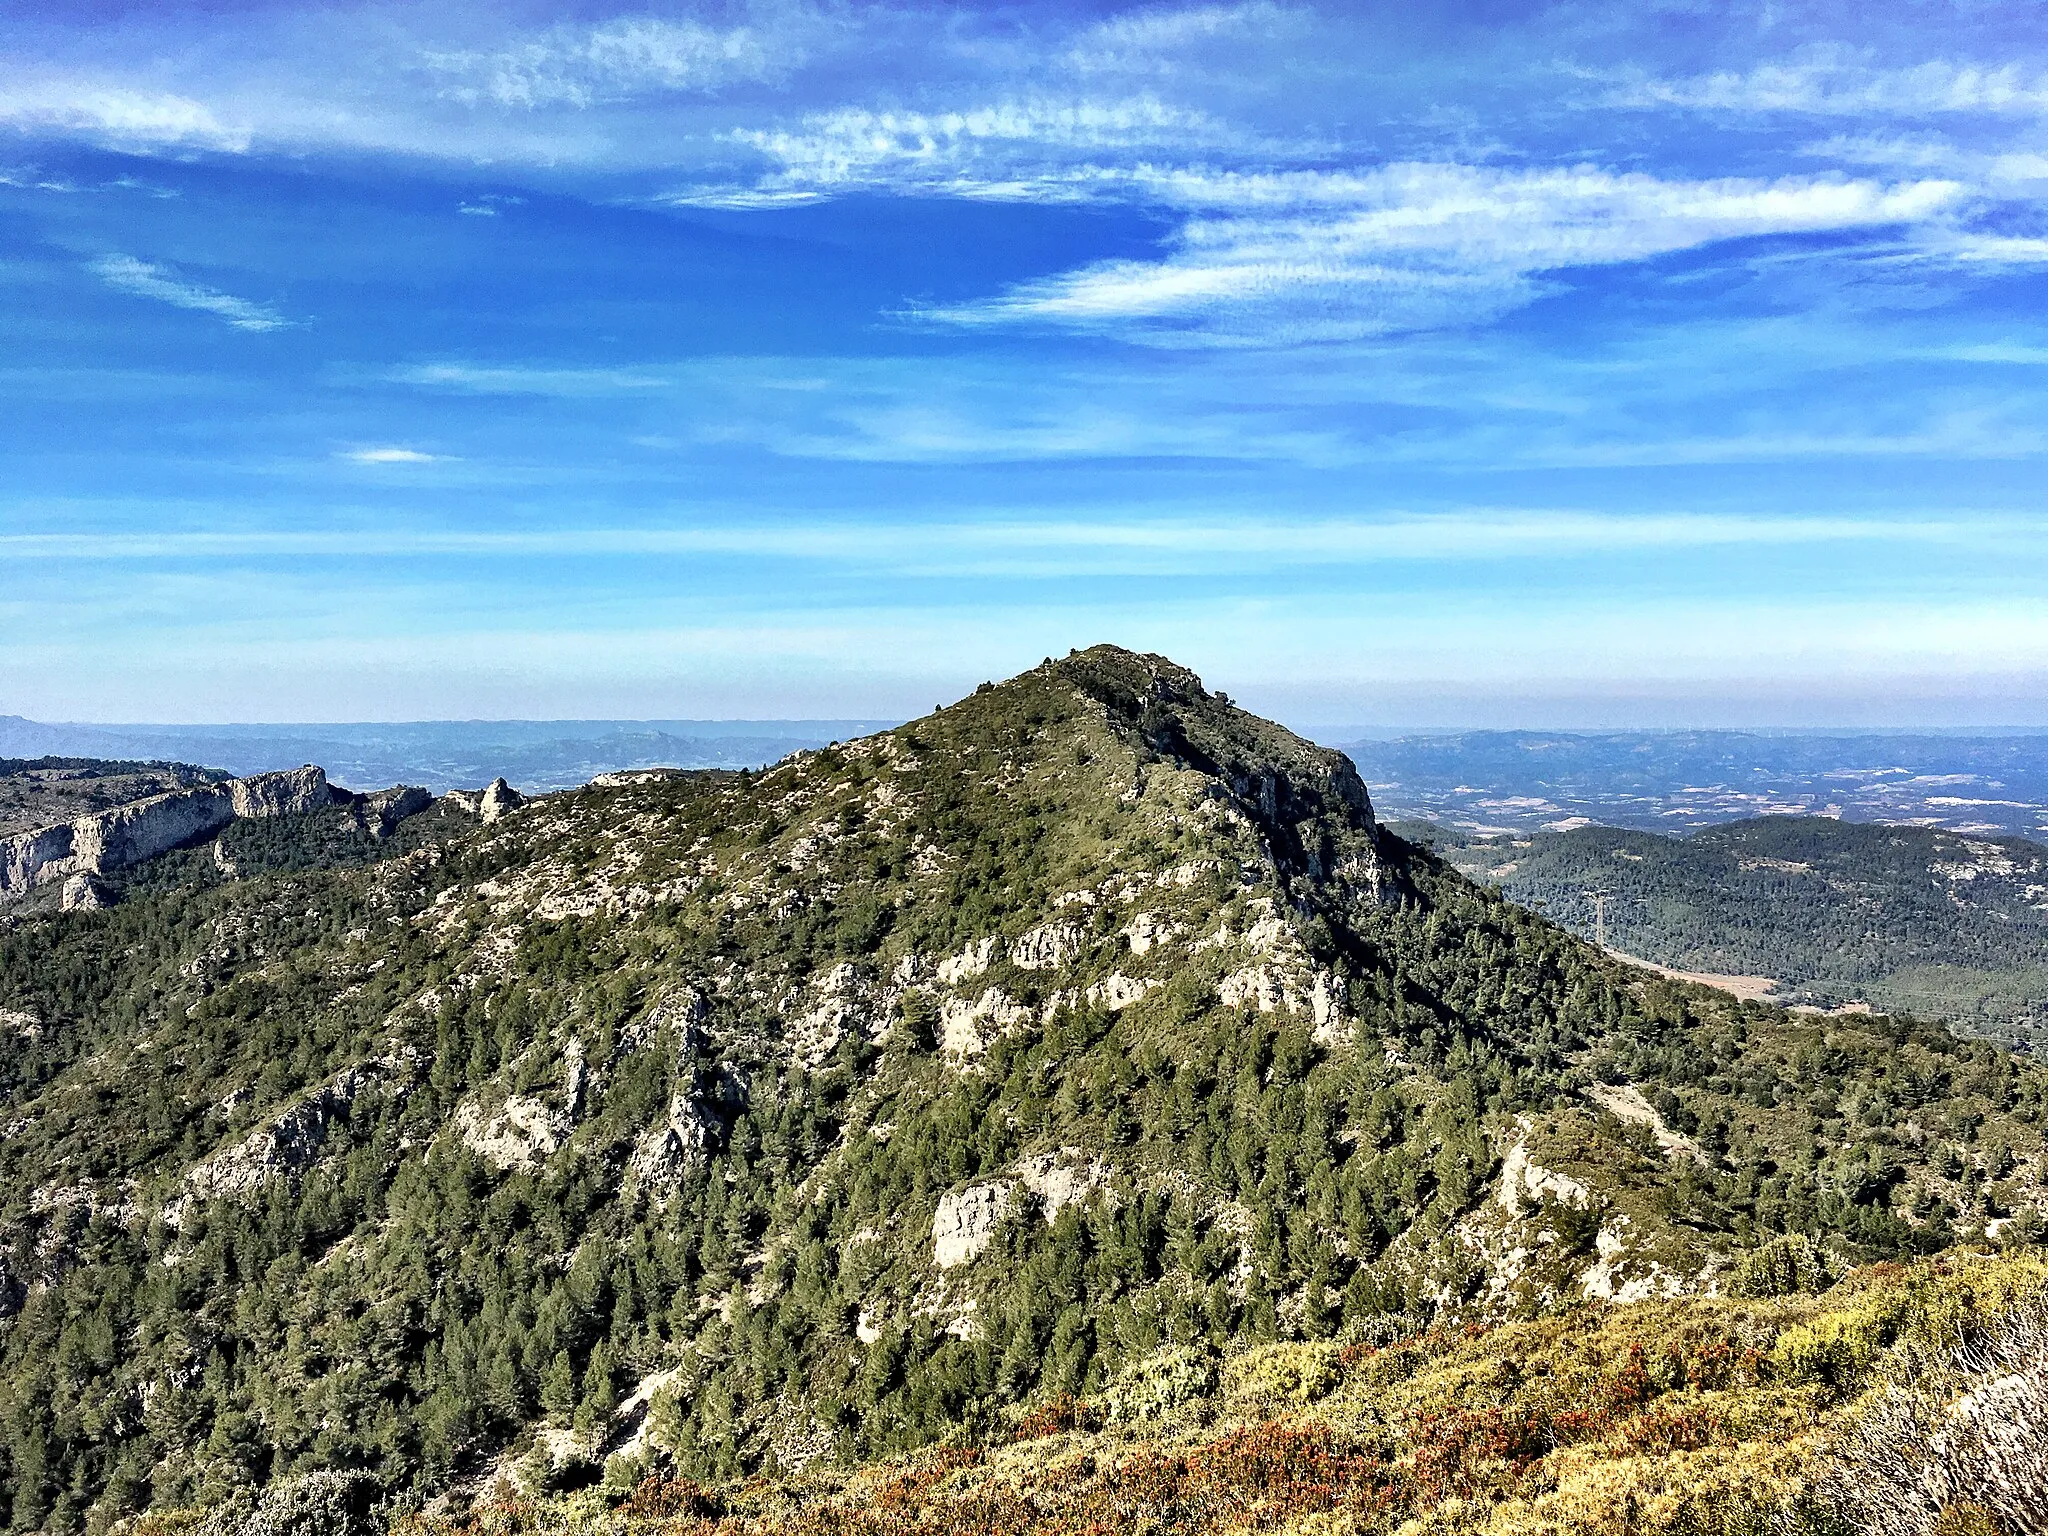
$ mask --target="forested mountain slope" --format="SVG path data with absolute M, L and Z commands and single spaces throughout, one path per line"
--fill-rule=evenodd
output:
M 1608 942 L 1629 953 L 1680 970 L 1773 977 L 1784 1000 L 1832 1006 L 1858 1000 L 2009 1038 L 2036 1039 L 2048 1028 L 2048 846 L 2015 837 L 1968 837 L 1939 829 L 1854 823 L 1814 817 L 1771 817 L 1716 825 L 1680 839 L 1598 826 L 1523 838 L 1471 839 L 1432 830 L 1427 837 L 1459 869 L 1589 937 L 1595 931 L 1593 892 L 1606 891 Z
M 1888 1018 L 1814 1020 L 1643 977 L 1384 831 L 1348 761 L 1233 708 L 1170 663 L 1103 647 L 1047 665 L 905 727 L 748 774 L 639 774 L 370 851 L 352 868 L 288 860 L 234 879 L 190 860 L 106 912 L 27 915 L 0 929 L 0 1258 L 0 1484 L 11 1529 L 77 1529 L 144 1507 L 211 1506 L 286 1474 L 362 1468 L 385 1490 L 430 1493 L 524 1454 L 541 1479 L 657 1453 L 699 1478 L 884 1453 L 999 1426 L 1005 1407 L 1092 1391 L 1158 1351 L 1277 1339 L 1394 1340 L 1444 1314 L 1535 1315 L 1587 1298 L 1642 1298 L 1714 1286 L 1774 1232 L 1814 1233 L 1842 1260 L 1913 1255 L 1987 1229 L 2009 1242 L 2039 1229 L 2044 1073 L 1990 1045 Z

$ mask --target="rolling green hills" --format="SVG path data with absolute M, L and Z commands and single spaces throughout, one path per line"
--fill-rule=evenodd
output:
M 1625 952 L 1678 970 L 1774 978 L 1782 1000 L 1832 1008 L 1852 1002 L 1942 1019 L 1978 1032 L 2025 1042 L 2048 1037 L 2048 847 L 2019 838 L 1970 836 L 1920 827 L 1861 824 L 1811 817 L 1770 817 L 1722 824 L 1679 838 L 1600 827 L 1514 838 L 1474 839 L 1413 827 L 1468 876 L 1491 884 L 1587 937 L 1595 932 L 1594 892 L 1605 891 L 1607 942 Z
M 135 1512 L 256 1509 L 254 1530 L 300 1529 L 261 1503 L 264 1488 L 360 1489 L 444 1519 L 500 1480 L 546 1491 L 655 1474 L 722 1486 L 1009 1438 L 1028 1415 L 1266 1344 L 1369 1351 L 1442 1330 L 1668 1302 L 1748 1283 L 1803 1237 L 1781 1290 L 1822 1283 L 1845 1266 L 2031 1239 L 2041 1228 L 2048 1073 L 1992 1045 L 1901 1019 L 1804 1017 L 1636 972 L 1382 828 L 1349 761 L 1232 707 L 1165 660 L 1100 648 L 1045 665 L 902 728 L 746 773 L 642 773 L 329 857 L 300 854 L 290 818 L 248 833 L 275 846 L 246 865 L 178 853 L 105 912 L 21 912 L 0 928 L 0 1516 L 10 1530 L 97 1531 Z

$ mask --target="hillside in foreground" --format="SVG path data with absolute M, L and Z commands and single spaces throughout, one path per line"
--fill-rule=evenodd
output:
M 1349 761 L 1236 709 L 1165 660 L 1101 648 L 1043 666 L 896 731 L 797 756 L 763 773 L 634 774 L 474 820 L 449 816 L 331 863 L 185 849 L 140 869 L 108 911 L 23 911 L 0 920 L 0 1114 L 0 1512 L 12 1530 L 97 1528 L 138 1509 L 227 1509 L 317 1474 L 401 1500 L 464 1499 L 506 1477 L 545 1487 L 654 1469 L 722 1488 L 1002 1437 L 1022 1416 L 1107 1392 L 1175 1352 L 1217 1360 L 1263 1345 L 1379 1349 L 1429 1333 L 1726 1291 L 1788 1232 L 1817 1245 L 1801 1274 L 2038 1234 L 2043 1202 L 2042 1069 L 1939 1028 L 1882 1017 L 1815 1019 L 1644 976 L 1385 831 Z M 328 836 L 332 807 L 233 828 L 275 850 Z
M 1747 1296 L 1662 1300 L 1499 1325 L 1439 1326 L 1390 1344 L 1280 1343 L 1224 1355 L 1171 1349 L 1126 1371 L 1091 1397 L 1052 1399 L 983 1435 L 858 1469 L 826 1468 L 719 1489 L 619 1466 L 603 1488 L 537 1498 L 505 1481 L 463 1511 L 398 1518 L 399 1536 L 935 1536 L 1273 1532 L 1436 1532 L 1491 1536 L 1568 1532 L 1649 1532 L 1839 1536 L 1854 1532 L 2038 1532 L 2048 1510 L 2048 1271 L 2038 1259 L 1957 1259 L 1854 1273 L 1815 1297 L 1796 1288 L 1797 1239 L 1762 1251 Z
M 1819 817 L 1772 817 L 1714 825 L 1681 838 L 1604 827 L 1481 840 L 1431 829 L 1421 835 L 1458 869 L 1589 938 L 1596 930 L 1593 893 L 1605 891 L 1607 941 L 1617 949 L 1677 970 L 1770 978 L 1778 1001 L 1832 1008 L 1852 1003 L 1950 1021 L 1960 1027 L 2010 1040 L 2035 1041 L 2048 1032 L 2048 847 L 2021 838 L 1968 836 L 1932 828 L 1854 823 Z

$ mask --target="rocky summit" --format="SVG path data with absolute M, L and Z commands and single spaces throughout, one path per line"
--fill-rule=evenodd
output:
M 96 1530 L 135 1511 L 246 1508 L 270 1489 L 338 1476 L 439 1516 L 504 1479 L 533 1489 L 656 1473 L 706 1484 L 1003 1438 L 1026 1416 L 1148 1381 L 1169 1399 L 1253 1346 L 1316 1345 L 1329 1372 L 1456 1322 L 1488 1325 L 1824 1285 L 1850 1266 L 2040 1233 L 2048 1074 L 2006 1051 L 1902 1018 L 1802 1016 L 1630 969 L 1387 832 L 1350 761 L 1241 710 L 1165 659 L 1101 647 L 1046 664 L 903 727 L 746 773 L 641 771 L 525 802 L 501 786 L 350 861 L 177 855 L 107 911 L 33 912 L 1 928 L 0 1519 L 15 1529 Z

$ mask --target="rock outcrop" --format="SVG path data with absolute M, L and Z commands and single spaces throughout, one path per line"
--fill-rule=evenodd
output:
M 226 791 L 233 817 L 261 818 L 303 813 L 323 808 L 333 802 L 338 794 L 329 784 L 322 768 L 310 765 L 294 770 L 266 773 L 231 781 L 220 787 Z
M 986 1248 L 1003 1219 L 1017 1206 L 1020 1189 L 1036 1197 L 1041 1216 L 1050 1224 L 1065 1205 L 1086 1199 L 1105 1183 L 1111 1173 L 1108 1163 L 1081 1148 L 1067 1147 L 1018 1162 L 1014 1176 L 981 1183 L 940 1196 L 933 1217 L 933 1261 L 940 1270 L 970 1262 Z
M 451 790 L 442 797 L 443 801 L 479 818 L 482 822 L 491 823 L 527 802 L 501 775 L 483 789 L 474 791 Z
M 391 835 L 402 821 L 427 810 L 434 802 L 430 792 L 417 786 L 398 785 L 381 791 L 353 797 L 345 813 L 357 827 L 380 839 Z
M 0 901 L 16 898 L 45 883 L 105 875 L 211 836 L 238 816 L 277 816 L 329 804 L 334 796 L 320 767 L 309 767 L 161 794 L 79 818 L 67 824 L 18 835 L 0 845 Z
M 570 1113 L 553 1109 L 534 1097 L 514 1095 L 508 1097 L 495 1115 L 488 1115 L 475 1102 L 464 1103 L 457 1111 L 454 1123 L 464 1143 L 501 1171 L 529 1170 L 559 1150 L 574 1125 Z
M 61 909 L 67 911 L 95 911 L 104 909 L 111 904 L 107 890 L 95 876 L 87 874 L 75 874 L 66 879 L 60 898 Z
M 933 1259 L 941 1270 L 969 1262 L 986 1247 L 1000 1223 L 1009 1212 L 1016 1187 L 1011 1181 L 996 1181 L 945 1194 L 938 1201 L 933 1220 Z
M 61 852 L 40 870 L 30 870 L 30 885 L 73 874 L 102 875 L 131 865 L 211 835 L 234 817 L 232 798 L 224 788 L 209 787 L 168 793 L 81 818 L 69 824 Z
M 748 1102 L 751 1087 L 747 1072 L 730 1063 L 711 1064 L 699 1058 L 687 1084 L 679 1084 L 673 1093 L 665 1117 L 640 1139 L 627 1168 L 630 1181 L 657 1192 L 674 1189 L 686 1177 L 705 1168 L 716 1150 L 723 1146 L 734 1120 Z M 698 1024 L 694 1021 L 702 999 L 686 998 L 680 1010 L 663 1003 L 657 1010 L 672 1015 L 681 1026 L 681 1044 L 688 1055 L 697 1056 Z M 581 1045 L 577 1044 L 571 1064 L 576 1095 L 581 1095 L 584 1075 Z
M 346 1118 L 366 1091 L 402 1095 L 410 1090 L 413 1063 L 399 1055 L 348 1068 L 317 1087 L 236 1144 L 215 1153 L 186 1173 L 184 1194 L 163 1207 L 164 1220 L 177 1227 L 190 1200 L 252 1197 L 274 1181 L 299 1175 L 317 1160 L 335 1123 Z

